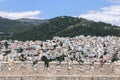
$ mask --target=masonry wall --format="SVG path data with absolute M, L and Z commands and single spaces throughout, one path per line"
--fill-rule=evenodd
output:
M 120 65 L 118 64 L 113 66 L 112 67 L 110 63 L 105 64 L 102 69 L 101 67 L 100 69 L 100 65 L 99 63 L 95 63 L 95 67 L 94 69 L 90 69 L 90 67 L 88 63 L 85 63 L 84 66 L 83 70 L 79 70 L 79 66 L 78 63 L 74 62 L 72 66 L 72 69 L 70 70 L 67 69 L 67 63 L 63 62 L 61 68 L 61 70 L 56 70 L 56 66 L 55 62 L 51 62 L 50 65 L 49 70 L 45 70 L 44 68 L 44 64 L 43 62 L 39 62 L 36 67 L 37 69 L 37 70 L 32 66 L 32 62 L 28 61 L 29 62 L 25 62 L 25 67 L 23 67 L 21 66 L 21 62 L 15 62 L 14 65 L 14 69 L 10 70 L 9 72 L 8 67 L 8 63 L 6 62 L 2 62 L 1 67 L 2 70 L 0 72 L 0 80 L 120 80 Z

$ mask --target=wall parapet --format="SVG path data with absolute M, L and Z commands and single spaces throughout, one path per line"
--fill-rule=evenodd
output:
M 44 67 L 44 62 L 38 62 L 38 64 L 34 67 L 32 66 L 32 62 L 30 61 L 26 61 L 24 62 L 25 66 L 26 67 L 22 67 L 21 64 L 21 62 L 19 61 L 15 61 L 14 64 L 14 68 L 12 70 L 8 70 L 8 62 L 4 61 L 1 62 L 1 63 L 0 80 L 5 80 L 3 79 L 10 80 L 85 80 L 83 79 L 88 80 L 97 80 L 98 77 L 99 79 L 100 80 L 120 80 L 120 65 L 118 64 L 112 65 L 114 64 L 109 63 L 105 63 L 103 66 L 103 68 L 100 68 L 100 64 L 99 63 L 95 63 L 93 69 L 90 69 L 90 67 L 89 63 L 85 63 L 83 66 L 83 70 L 80 70 L 79 68 L 79 64 L 77 62 L 73 62 L 72 67 L 73 68 L 69 69 L 68 70 L 67 65 L 68 67 L 67 62 L 62 62 L 61 67 L 61 69 L 59 70 L 56 69 L 57 65 L 56 67 L 56 62 L 50 62 L 49 70 L 45 70 Z M 34 69 L 35 67 L 36 69 L 36 70 Z M 73 77 L 72 78 L 72 79 L 69 78 Z M 9 79 L 10 78 L 12 79 Z

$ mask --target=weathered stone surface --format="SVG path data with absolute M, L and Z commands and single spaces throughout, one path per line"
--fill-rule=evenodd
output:
M 2 70 L 0 72 L 0 80 L 120 80 L 120 65 L 118 64 L 117 64 L 113 66 L 112 67 L 110 63 L 106 63 L 103 67 L 104 68 L 100 68 L 100 64 L 99 63 L 95 63 L 94 68 L 95 69 L 90 69 L 90 67 L 88 63 L 85 63 L 84 66 L 83 70 L 79 70 L 79 66 L 77 62 L 73 63 L 72 68 L 73 69 L 69 70 L 67 68 L 67 63 L 65 62 L 62 63 L 61 68 L 58 72 L 56 69 L 56 65 L 55 62 L 51 62 L 50 65 L 49 70 L 44 70 L 44 64 L 43 62 L 39 62 L 36 67 L 38 69 L 36 70 L 34 69 L 32 65 L 32 62 L 28 61 L 25 62 L 25 67 L 21 67 L 21 62 L 16 62 L 14 63 L 14 67 L 13 69 L 9 71 L 8 68 L 8 63 L 6 62 L 2 62 L 2 68 L 1 66 Z

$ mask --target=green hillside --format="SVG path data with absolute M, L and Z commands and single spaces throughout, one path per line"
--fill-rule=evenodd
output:
M 40 24 L 48 22 L 48 19 L 41 20 L 39 19 L 28 19 L 24 18 L 22 19 L 17 19 L 17 21 L 26 22 L 27 22 L 36 26 L 40 25 Z
M 17 21 L 15 20 L 11 20 L 3 18 L 0 17 L 0 32 L 3 32 L 5 34 L 12 34 L 21 33 L 31 28 L 32 27 L 34 26 L 30 24 L 29 23 Z
M 86 35 L 101 36 L 113 35 L 114 36 L 120 36 L 120 27 L 116 26 L 113 26 L 110 24 L 105 23 L 101 22 L 96 22 L 80 18 L 71 17 L 67 16 L 62 16 L 58 17 L 51 19 L 46 23 L 44 23 L 38 26 L 28 30 L 24 32 L 19 34 L 16 34 L 13 36 L 9 38 L 21 40 L 39 40 L 37 39 L 41 40 L 52 39 L 54 35 L 55 36 L 72 37 L 80 35 Z

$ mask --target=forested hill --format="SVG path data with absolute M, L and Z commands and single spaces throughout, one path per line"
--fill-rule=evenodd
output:
M 26 22 L 22 22 L 14 20 L 7 19 L 0 17 L 0 33 L 9 34 L 13 34 L 25 32 L 27 30 L 33 27 L 33 25 Z
M 41 20 L 39 19 L 29 19 L 23 18 L 21 19 L 17 19 L 17 21 L 23 22 L 27 22 L 36 26 L 40 25 L 40 24 L 48 22 L 48 19 Z
M 101 22 L 96 22 L 80 18 L 71 17 L 67 16 L 61 16 L 59 17 L 58 17 L 51 19 L 45 23 L 42 24 L 38 26 L 28 30 L 24 32 L 19 34 L 15 34 L 15 35 L 11 37 L 12 39 L 25 40 L 41 40 L 52 39 L 53 36 L 59 36 L 68 37 L 72 37 L 80 35 L 85 35 L 100 36 L 105 36 L 109 35 L 116 36 L 120 36 L 120 27 L 116 26 L 113 26 L 110 24 L 105 23 Z

